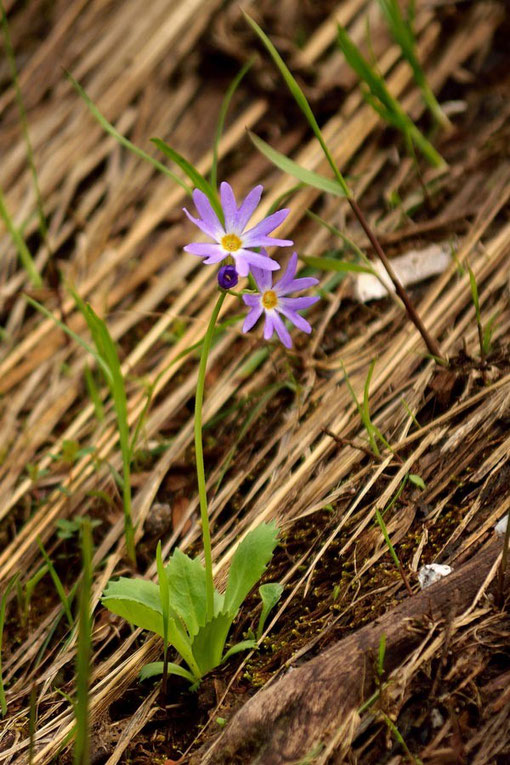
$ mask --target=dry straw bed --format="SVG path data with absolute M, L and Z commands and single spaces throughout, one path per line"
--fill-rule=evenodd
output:
M 44 564 L 38 541 L 44 545 L 69 593 L 80 577 L 77 539 L 62 540 L 57 522 L 86 515 L 101 523 L 94 528 L 93 639 L 90 698 L 93 762 L 197 762 L 403 762 L 416 755 L 423 762 L 504 763 L 510 759 L 508 616 L 504 577 L 496 587 L 502 542 L 494 539 L 493 525 L 510 510 L 508 420 L 510 401 L 509 326 L 510 190 L 507 19 L 503 2 L 417 3 L 415 26 L 419 55 L 433 91 L 452 104 L 452 130 L 437 133 L 435 144 L 449 164 L 438 171 L 408 159 L 401 140 L 364 101 L 357 82 L 334 44 L 338 20 L 363 44 L 369 19 L 372 53 L 393 94 L 424 131 L 429 123 L 410 69 L 389 37 L 375 1 L 242 4 L 270 33 L 306 89 L 329 145 L 390 256 L 433 243 L 449 242 L 456 255 L 447 271 L 412 292 L 420 315 L 451 364 L 444 369 L 425 356 L 422 340 L 398 302 L 388 299 L 358 306 L 347 279 L 328 288 L 308 316 L 315 329 L 290 355 L 231 324 L 210 354 L 204 421 L 215 570 L 220 587 L 239 538 L 263 521 L 277 520 L 283 538 L 269 574 L 285 584 L 284 594 L 260 651 L 227 663 L 193 696 L 179 680 L 172 680 L 168 698 L 136 678 L 143 664 L 161 657 L 161 643 L 107 615 L 98 600 L 111 576 L 134 573 L 125 557 L 122 505 L 112 474 L 122 468 L 116 426 L 107 390 L 100 389 L 106 418 L 99 422 L 83 379 L 93 361 L 53 323 L 28 307 L 26 291 L 85 338 L 86 326 L 64 284 L 71 284 L 108 322 L 127 379 L 129 423 L 135 426 L 154 382 L 154 393 L 132 470 L 139 572 L 155 580 L 154 550 L 160 537 L 165 556 L 176 546 L 199 554 L 199 523 L 194 471 L 192 407 L 199 359 L 181 352 L 202 338 L 216 297 L 214 273 L 181 249 L 193 236 L 181 212 L 185 192 L 103 132 L 62 73 L 70 71 L 117 130 L 151 153 L 149 138 L 159 135 L 208 173 L 217 114 L 228 82 L 258 46 L 236 3 L 211 0 L 153 0 L 142 9 L 136 0 L 100 0 L 20 4 L 5 2 L 48 229 L 47 242 L 38 234 L 37 205 L 7 60 L 1 59 L 1 187 L 7 207 L 32 252 L 44 286 L 32 288 L 7 232 L 0 232 L 0 307 L 3 333 L 0 354 L 0 579 L 3 588 L 16 573 L 21 590 Z M 0 731 L 0 763 L 71 762 L 76 630 L 67 631 L 60 602 L 48 575 L 37 584 L 25 622 L 13 589 L 9 602 L 1 655 L 9 711 Z M 227 178 L 240 196 L 260 181 L 265 185 L 264 210 L 295 185 L 258 155 L 245 133 L 248 127 L 308 169 L 326 173 L 323 155 L 268 61 L 260 56 L 235 97 L 220 148 L 220 179 Z M 295 240 L 298 253 L 319 256 L 339 242 L 305 215 L 310 208 L 373 253 L 345 203 L 308 187 L 293 192 L 282 234 Z M 345 371 L 360 398 L 371 359 L 377 360 L 370 388 L 371 418 L 393 448 L 374 458 L 345 381 Z M 422 476 L 424 491 L 409 482 L 385 515 L 387 530 L 414 592 L 408 595 L 373 516 L 389 506 L 409 472 Z M 482 365 L 467 263 L 478 284 L 483 325 L 496 315 L 491 353 Z M 431 561 L 452 565 L 455 574 L 430 593 L 420 593 L 416 571 Z M 384 681 L 376 704 L 361 708 L 377 686 L 374 659 L 383 632 L 388 642 Z M 256 600 L 235 627 L 238 638 L 259 619 Z M 221 736 L 217 718 L 230 719 L 239 714 Z M 64 275 L 60 286 L 51 278 L 53 262 Z M 70 441 L 85 451 L 66 459 Z M 224 317 L 236 311 L 227 299 Z

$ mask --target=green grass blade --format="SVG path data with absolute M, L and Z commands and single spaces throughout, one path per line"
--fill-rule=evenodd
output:
M 122 145 L 138 157 L 147 161 L 156 169 L 169 177 L 191 196 L 191 188 L 180 178 L 163 164 L 145 152 L 134 144 L 117 130 L 102 114 L 83 88 L 72 76 L 69 72 L 64 71 L 65 75 L 87 106 L 89 110 L 105 131 L 111 135 Z
M 7 705 L 3 681 L 2 664 L 1 656 L 3 644 L 3 633 L 7 601 L 9 595 L 19 576 L 17 573 L 10 581 L 0 601 L 0 710 L 2 717 L 5 717 L 7 713 Z
M 353 262 L 340 260 L 330 257 L 320 257 L 301 255 L 300 258 L 305 264 L 319 270 L 340 272 L 343 273 L 351 272 L 356 273 L 373 273 L 373 269 Z
M 69 601 L 61 580 L 56 571 L 53 564 L 42 543 L 38 536 L 37 541 L 39 548 L 47 566 L 55 587 L 60 599 L 67 619 L 70 627 L 73 628 L 74 622 L 70 607 Z
M 99 352 L 109 369 L 111 377 L 111 390 L 117 422 L 123 467 L 123 498 L 125 522 L 125 535 L 127 552 L 133 562 L 136 558 L 134 539 L 134 530 L 132 521 L 131 500 L 131 485 L 130 466 L 131 454 L 127 406 L 127 399 L 124 379 L 116 347 L 105 322 L 97 316 L 89 304 L 79 309 L 82 310 Z
M 398 0 L 378 0 L 383 14 L 392 36 L 400 47 L 403 55 L 411 67 L 415 81 L 422 93 L 423 101 L 439 124 L 449 125 L 449 120 L 442 110 L 428 82 L 417 55 L 417 45 L 410 18 L 404 19 Z
M 95 382 L 93 374 L 88 365 L 85 365 L 84 370 L 84 376 L 87 389 L 90 398 L 93 404 L 96 417 L 99 422 L 103 422 L 105 418 L 104 408 L 98 388 Z
M 224 128 L 226 116 L 232 99 L 242 80 L 254 63 L 253 57 L 246 62 L 230 84 L 226 92 L 221 105 L 216 128 L 213 146 L 213 156 L 210 174 L 210 184 L 213 189 L 217 189 L 217 177 L 218 155 L 219 145 Z
M 187 160 L 180 154 L 161 139 L 157 138 L 151 138 L 151 142 L 166 156 L 170 159 L 184 171 L 191 181 L 193 186 L 201 190 L 208 198 L 220 221 L 224 223 L 223 211 L 218 196 L 217 190 L 211 186 L 205 177 Z
M 53 321 L 56 325 L 76 342 L 94 358 L 110 384 L 109 378 L 111 377 L 109 368 L 98 353 L 84 340 L 61 321 L 55 317 L 52 313 L 36 300 L 25 294 L 24 296 L 28 303 L 38 310 L 42 314 Z
M 351 196 L 350 190 L 345 180 L 339 170 L 328 148 L 314 114 L 302 90 L 288 68 L 273 44 L 269 38 L 255 21 L 243 10 L 244 17 L 265 46 L 279 70 L 296 102 L 306 118 L 319 142 L 324 153 L 343 192 L 343 195 L 347 197 Z
M 379 510 L 375 509 L 375 514 L 377 522 L 380 527 L 387 546 L 393 560 L 399 572 L 401 569 L 400 563 L 389 537 L 385 523 Z
M 7 209 L 4 196 L 0 188 L 0 215 L 3 220 L 9 234 L 14 243 L 18 253 L 19 258 L 32 283 L 35 287 L 39 287 L 43 284 L 41 277 L 37 270 L 31 254 L 23 238 L 16 227 Z
M 15 57 L 10 35 L 9 27 L 6 13 L 2 0 L 0 0 L 0 9 L 2 17 L 2 28 L 6 53 L 11 73 L 11 77 L 14 87 L 26 149 L 28 161 L 32 177 L 32 181 L 35 194 L 39 221 L 39 226 L 42 239 L 47 243 L 47 238 L 48 230 L 46 218 L 44 212 L 42 200 L 34 158 L 33 151 L 28 129 L 28 122 L 25 108 L 19 83 Z
M 79 601 L 79 618 L 77 656 L 77 692 L 75 709 L 76 723 L 76 735 L 73 761 L 75 765 L 90 765 L 89 716 L 89 689 L 90 663 L 92 648 L 92 617 L 90 611 L 90 605 L 92 582 L 92 538 L 90 521 L 84 518 L 82 526 L 81 546 L 82 550 L 82 583 Z
M 433 167 L 445 166 L 444 160 L 418 129 L 399 103 L 390 93 L 383 79 L 362 55 L 358 48 L 351 39 L 347 31 L 339 24 L 337 30 L 337 37 L 338 43 L 349 65 L 356 73 L 361 81 L 368 87 L 369 91 L 363 93 L 365 99 L 380 116 L 384 120 L 401 131 L 407 141 L 412 140 Z
M 326 177 L 304 168 L 272 147 L 270 145 L 250 131 L 248 131 L 251 139 L 258 150 L 268 159 L 281 170 L 294 177 L 303 183 L 339 197 L 346 197 L 347 195 L 343 187 L 341 187 L 337 181 Z

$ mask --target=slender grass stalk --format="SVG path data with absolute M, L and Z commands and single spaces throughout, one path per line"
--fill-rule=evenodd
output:
M 379 710 L 379 714 L 396 740 L 402 747 L 408 760 L 415 765 L 423 765 L 422 761 L 411 753 L 406 743 L 398 729 L 395 724 L 388 716 L 388 715 L 381 710 Z
M 3 633 L 7 601 L 10 592 L 17 581 L 19 574 L 16 574 L 10 581 L 0 601 L 0 710 L 2 717 L 5 717 L 7 713 L 7 705 L 3 681 L 2 664 L 1 654 L 3 645 Z
M 206 590 L 207 620 L 213 619 L 214 610 L 214 587 L 212 567 L 212 552 L 207 500 L 205 472 L 203 453 L 202 432 L 202 410 L 207 362 L 214 332 L 215 325 L 226 295 L 222 292 L 219 296 L 213 311 L 202 345 L 195 400 L 195 408 L 194 429 L 197 476 L 203 540 L 206 578 Z
M 73 761 L 74 765 L 90 765 L 89 717 L 89 693 L 90 661 L 92 646 L 92 619 L 90 611 L 90 601 L 92 585 L 92 561 L 93 549 L 90 519 L 83 519 L 81 534 L 82 560 L 82 584 L 80 593 L 79 604 L 77 662 L 77 692 L 75 708 L 76 726 L 76 735 Z
M 70 604 L 61 580 L 39 537 L 38 536 L 37 542 L 42 555 L 44 559 L 62 604 L 67 620 L 71 629 L 74 625 L 74 622 L 70 607 Z
M 35 741 L 37 709 L 37 700 L 36 685 L 34 682 L 30 690 L 29 706 L 29 746 L 28 761 L 29 765 L 32 765 L 34 756 L 35 746 Z
M 411 597 L 413 594 L 403 567 L 399 560 L 388 534 L 386 526 L 380 511 L 376 508 L 375 515 L 377 522 L 381 529 L 384 538 L 390 553 L 402 579 L 407 591 Z
M 42 284 L 42 280 L 40 275 L 37 270 L 31 254 L 23 238 L 14 223 L 7 209 L 3 193 L 0 187 L 0 215 L 16 247 L 20 261 L 33 285 L 39 288 Z
M 28 129 L 28 122 L 25 108 L 19 83 L 15 56 L 10 36 L 9 26 L 4 6 L 2 0 L 0 0 L 0 9 L 2 17 L 2 29 L 6 54 L 8 60 L 18 108 L 29 165 L 31 173 L 38 214 L 41 237 L 47 246 L 48 227 L 44 211 L 32 146 Z
M 411 67 L 415 81 L 421 91 L 424 102 L 436 121 L 444 127 L 451 127 L 451 122 L 441 108 L 428 82 L 417 55 L 417 45 L 412 23 L 412 10 L 405 19 L 398 0 L 378 0 L 379 4 L 384 15 L 392 36 L 400 47 L 403 55 Z
M 468 271 L 472 298 L 475 309 L 476 318 L 481 360 L 482 364 L 485 364 L 485 350 L 484 333 L 482 325 L 478 288 L 474 273 L 468 264 Z
M 168 176 L 176 183 L 184 189 L 188 195 L 191 195 L 191 188 L 180 178 L 163 164 L 139 148 L 123 135 L 106 119 L 80 84 L 74 79 L 70 73 L 64 70 L 65 75 L 71 84 L 85 103 L 91 113 L 105 131 L 114 137 L 119 143 L 130 151 L 136 156 L 145 160 L 152 164 L 154 168 Z

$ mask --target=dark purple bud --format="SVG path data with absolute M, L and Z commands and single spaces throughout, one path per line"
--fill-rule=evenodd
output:
M 219 285 L 222 289 L 227 290 L 233 288 L 237 285 L 238 281 L 238 275 L 234 265 L 227 265 L 220 268 L 217 276 Z

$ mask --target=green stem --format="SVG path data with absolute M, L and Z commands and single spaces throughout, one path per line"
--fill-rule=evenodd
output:
M 196 465 L 204 551 L 206 578 L 206 590 L 207 620 L 212 619 L 214 614 L 214 586 L 212 568 L 211 540 L 208 513 L 202 437 L 202 410 L 207 362 L 216 322 L 226 295 L 223 291 L 219 296 L 215 306 L 203 341 L 200 360 L 195 400 L 195 416 L 194 425 Z

